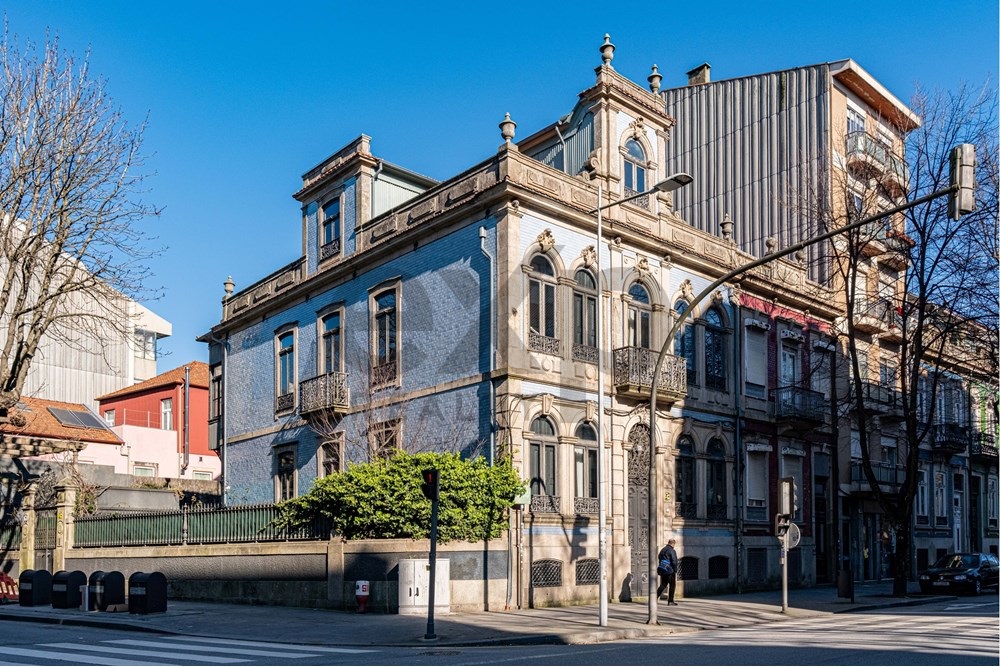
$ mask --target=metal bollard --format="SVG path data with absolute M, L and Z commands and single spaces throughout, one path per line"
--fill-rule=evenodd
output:
M 81 611 L 85 612 L 90 611 L 89 602 L 89 584 L 83 584 L 79 586 L 81 603 L 80 607 Z

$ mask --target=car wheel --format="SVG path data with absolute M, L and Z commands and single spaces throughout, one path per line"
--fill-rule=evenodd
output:
M 980 579 L 974 579 L 971 594 L 975 596 L 980 596 L 982 589 L 982 583 Z

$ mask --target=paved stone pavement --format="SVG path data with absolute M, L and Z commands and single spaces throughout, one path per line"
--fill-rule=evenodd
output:
M 169 601 L 167 612 L 145 615 L 6 605 L 0 607 L 0 619 L 178 634 L 337 646 L 436 645 L 583 644 L 710 629 L 748 626 L 795 617 L 862 611 L 894 606 L 923 604 L 951 598 L 947 596 L 920 596 L 914 588 L 906 599 L 891 597 L 891 582 L 857 585 L 854 601 L 838 597 L 836 588 L 828 586 L 789 591 L 789 610 L 781 613 L 781 591 L 773 591 L 679 599 L 677 606 L 667 606 L 665 600 L 658 603 L 658 625 L 647 625 L 647 602 L 609 603 L 607 626 L 598 625 L 598 605 L 435 615 L 433 640 L 426 640 L 428 625 L 426 616 L 404 616 L 393 614 L 364 614 L 320 609 Z

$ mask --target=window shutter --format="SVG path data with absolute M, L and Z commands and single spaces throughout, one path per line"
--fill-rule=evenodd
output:
M 755 329 L 747 329 L 746 334 L 746 382 L 766 387 L 767 369 L 766 332 Z

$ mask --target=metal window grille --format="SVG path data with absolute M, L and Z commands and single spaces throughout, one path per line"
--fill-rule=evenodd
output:
M 709 559 L 708 575 L 709 579 L 725 579 L 729 577 L 729 558 L 725 556 L 714 556 Z
M 697 580 L 699 577 L 699 558 L 688 556 L 680 559 L 678 575 L 678 579 L 683 580 Z
M 581 559 L 576 562 L 576 585 L 590 585 L 599 583 L 599 563 L 598 559 Z
M 562 585 L 562 562 L 554 559 L 546 559 L 544 560 L 534 561 L 531 566 L 531 576 L 532 586 L 537 588 L 544 587 L 554 587 Z

